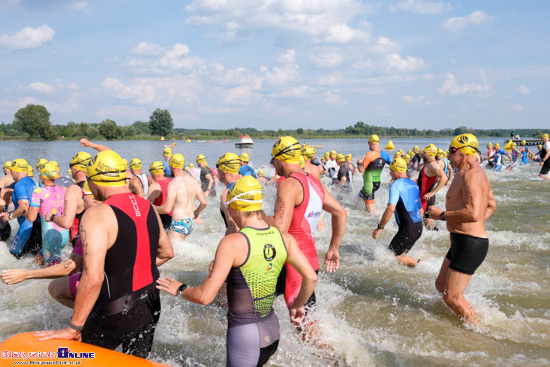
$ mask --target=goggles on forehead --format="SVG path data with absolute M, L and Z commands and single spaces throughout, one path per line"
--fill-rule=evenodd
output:
M 87 177 L 87 180 L 91 180 L 94 177 L 100 175 L 111 174 L 115 174 L 124 173 L 127 171 L 125 170 L 119 170 L 121 171 L 105 172 L 99 172 L 91 176 Z M 118 180 L 96 180 L 94 181 L 107 182 L 114 182 L 126 180 L 127 179 L 126 177 Z
M 450 154 L 454 154 L 455 153 L 459 150 L 463 148 L 468 147 L 473 149 L 477 152 L 479 152 L 479 150 L 478 149 L 474 147 L 469 145 L 466 145 L 459 148 L 453 146 L 449 146 L 449 150 L 448 148 Z
M 300 149 L 300 144 L 296 142 L 289 146 L 281 150 L 276 154 L 271 157 L 274 158 L 275 158 L 284 154 L 286 154 L 292 151 Z

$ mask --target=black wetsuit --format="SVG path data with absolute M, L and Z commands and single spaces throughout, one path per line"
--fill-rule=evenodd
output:
M 104 265 L 105 277 L 97 302 L 82 331 L 82 341 L 109 349 L 116 349 L 121 343 L 124 353 L 146 358 L 151 350 L 155 328 L 160 315 L 160 297 L 156 284 L 159 274 L 156 264 L 160 229 L 154 209 L 148 201 L 133 194 L 124 193 L 113 195 L 104 202 L 111 207 L 116 216 L 119 230 L 115 243 L 107 252 Z

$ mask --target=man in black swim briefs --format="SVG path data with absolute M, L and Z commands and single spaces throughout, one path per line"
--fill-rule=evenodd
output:
M 478 164 L 476 157 L 479 147 L 476 137 L 471 134 L 461 134 L 453 139 L 449 148 L 449 157 L 453 166 L 457 169 L 455 177 L 447 193 L 446 210 L 432 206 L 427 210 L 431 219 L 446 220 L 451 239 L 451 247 L 444 260 L 436 284 L 437 290 L 443 294 L 443 298 L 447 305 L 462 319 L 473 324 L 478 324 L 477 314 L 464 297 L 463 293 L 476 269 L 481 265 L 487 253 L 489 243 L 484 223 L 492 215 L 496 208 L 496 202 L 490 184 L 483 168 Z

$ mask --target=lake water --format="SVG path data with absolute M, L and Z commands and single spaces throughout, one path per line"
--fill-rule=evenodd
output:
M 449 245 L 449 235 L 445 228 L 439 231 L 425 231 L 409 255 L 424 260 L 414 269 L 399 265 L 386 247 L 398 228 L 393 219 L 377 241 L 370 236 L 387 204 L 389 176 L 387 167 L 383 172 L 381 189 L 377 192 L 376 215 L 366 213 L 363 202 L 355 194 L 341 202 L 348 212 L 347 228 L 340 250 L 340 270 L 328 275 L 322 265 L 316 290 L 318 302 L 317 314 L 323 341 L 334 348 L 337 362 L 332 363 L 317 356 L 314 347 L 303 343 L 290 322 L 281 296 L 274 305 L 281 323 L 281 339 L 278 350 L 267 366 L 528 366 L 550 365 L 550 213 L 548 206 L 550 183 L 537 178 L 540 167 L 535 162 L 511 172 L 487 172 L 499 207 L 487 223 L 490 246 L 486 260 L 474 275 L 465 295 L 479 315 L 480 326 L 466 328 L 444 303 L 433 285 Z M 161 314 L 150 359 L 173 366 L 225 366 L 226 310 L 213 305 L 203 307 L 163 293 Z M 47 291 L 48 280 L 29 280 L 14 286 L 0 285 L 0 341 L 20 332 L 65 327 L 72 311 L 52 300 Z M 184 243 L 174 243 L 176 257 L 160 268 L 162 276 L 170 276 L 194 286 L 202 283 L 225 228 L 219 213 L 219 197 L 208 199 L 208 205 L 202 215 L 203 222 Z M 71 157 L 80 150 L 93 151 L 79 146 L 77 142 L 1 142 L 0 162 L 22 157 L 34 166 L 39 158 L 58 160 L 64 173 Z M 265 170 L 267 176 L 274 174 L 268 163 L 273 141 L 256 141 L 253 149 L 235 150 L 234 141 L 219 143 L 179 142 L 173 153 L 182 153 L 190 164 L 198 154 L 204 154 L 212 168 L 219 156 L 227 152 L 248 152 L 252 167 Z M 105 143 L 126 159 L 141 158 L 145 168 L 155 160 L 162 160 L 163 142 L 118 141 Z M 369 150 L 365 139 L 346 140 L 308 140 L 309 144 L 319 145 L 318 156 L 330 150 L 353 155 L 353 162 Z M 423 147 L 431 143 L 446 150 L 451 139 L 393 139 L 396 149 L 409 150 L 415 145 Z M 7 244 L 0 245 L 0 270 L 14 268 L 35 268 L 30 257 L 18 261 L 9 254 Z M 321 264 L 330 240 L 330 216 L 325 215 L 326 230 L 317 233 L 317 247 Z M 275 195 L 274 188 L 265 191 L 264 210 L 272 215 Z M 445 189 L 437 195 L 436 205 L 444 207 Z M 361 175 L 356 175 L 354 185 L 357 192 L 362 184 Z M 480 146 L 485 146 L 489 139 L 480 139 Z M 71 249 L 66 247 L 63 257 L 68 257 Z

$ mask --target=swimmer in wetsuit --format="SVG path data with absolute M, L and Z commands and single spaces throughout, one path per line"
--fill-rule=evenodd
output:
M 542 168 L 539 174 L 539 177 L 550 181 L 550 177 L 547 172 L 550 172 L 550 149 L 549 134 L 543 134 L 541 138 L 542 145 L 539 156 L 541 160 L 539 164 Z
M 216 164 L 219 180 L 227 187 L 220 193 L 220 213 L 224 221 L 226 228 L 226 235 L 237 232 L 239 229 L 228 213 L 226 203 L 226 196 L 228 191 L 232 188 L 234 184 L 241 176 L 239 173 L 240 165 L 240 159 L 235 153 L 226 153 L 219 158 Z
M 130 190 L 140 197 L 146 198 L 148 197 L 149 189 L 150 185 L 153 183 L 153 179 L 148 175 L 142 172 L 142 162 L 137 157 L 131 160 L 129 165 L 130 171 L 133 176 L 130 180 L 129 185 Z
M 245 176 L 236 182 L 227 194 L 228 211 L 241 231 L 227 235 L 219 243 L 211 270 L 202 285 L 192 288 L 169 277 L 157 279 L 157 288 L 192 302 L 205 305 L 211 303 L 226 280 L 228 297 L 227 366 L 252 367 L 264 365 L 277 349 L 279 341 L 279 322 L 273 308 L 277 279 L 286 261 L 301 274 L 300 291 L 289 309 L 291 322 L 299 324 L 304 320 L 305 314 L 304 305 L 311 295 L 317 280 L 317 276 L 306 258 L 299 248 L 293 236 L 267 224 L 264 220 L 265 215 L 261 209 L 263 197 L 261 186 L 257 180 L 250 176 Z
M 174 256 L 171 244 L 161 226 L 160 219 L 149 202 L 131 193 L 125 186 L 126 172 L 124 164 L 119 155 L 111 151 L 102 151 L 94 157 L 87 168 L 87 177 L 93 196 L 104 202 L 87 210 L 81 221 L 81 236 L 83 251 L 84 267 L 77 294 L 73 313 L 66 329 L 36 332 L 35 334 L 40 340 L 57 339 L 74 339 L 112 350 L 122 344 L 122 351 L 146 359 L 151 349 L 156 324 L 160 315 L 160 295 L 154 284 L 159 275 L 158 267 Z
M 380 141 L 378 135 L 373 135 L 368 139 L 368 144 L 371 151 L 366 154 L 361 164 L 358 164 L 358 172 L 363 173 L 364 185 L 359 195 L 364 200 L 367 212 L 371 213 L 375 213 L 375 192 L 380 188 L 380 178 L 381 172 L 385 164 L 389 164 L 392 159 L 387 153 L 380 150 L 379 145 Z
M 172 179 L 170 177 L 166 177 L 164 173 L 164 167 L 163 163 L 159 161 L 154 161 L 150 166 L 149 171 L 154 181 L 151 185 L 149 189 L 149 194 L 147 199 L 155 206 L 162 206 L 166 200 L 167 190 L 168 185 Z M 169 230 L 171 224 L 172 212 L 164 214 L 160 214 L 161 221 L 165 230 Z
M 479 145 L 475 136 L 471 134 L 461 134 L 454 138 L 450 145 L 448 155 L 453 165 L 457 170 L 455 177 L 447 193 L 446 206 L 446 211 L 434 206 L 430 207 L 428 214 L 433 219 L 446 221 L 451 240 L 451 246 L 444 260 L 439 274 L 436 281 L 436 288 L 443 296 L 444 301 L 462 319 L 466 322 L 477 324 L 478 320 L 477 314 L 464 297 L 463 293 L 468 285 L 474 273 L 484 260 L 488 250 L 489 242 L 484 223 L 494 212 L 496 208 L 496 202 L 487 175 L 477 162 L 476 157 Z
M 448 180 L 447 176 L 435 158 L 438 149 L 432 144 L 430 144 L 422 151 L 422 158 L 425 163 L 420 172 L 418 178 L 417 183 L 420 189 L 420 197 L 423 209 L 426 213 L 430 206 L 434 205 L 436 199 L 435 194 L 445 186 Z M 438 229 L 432 220 L 428 218 L 425 218 L 424 223 L 429 230 L 436 230 Z
M 420 200 L 420 192 L 417 184 L 407 177 L 407 165 L 406 161 L 400 158 L 396 158 L 390 165 L 390 173 L 392 181 L 389 191 L 389 198 L 388 205 L 377 227 L 373 232 L 372 236 L 376 239 L 385 227 L 394 213 L 399 228 L 398 232 L 392 240 L 389 247 L 394 253 L 399 262 L 410 267 L 414 267 L 419 261 L 407 255 L 407 253 L 421 236 L 423 228 L 422 221 L 423 210 Z
M 242 176 L 252 175 L 253 177 L 257 179 L 257 176 L 253 168 L 248 165 L 249 161 L 249 155 L 246 153 L 242 153 L 239 157 L 240 161 L 240 165 L 239 174 Z

